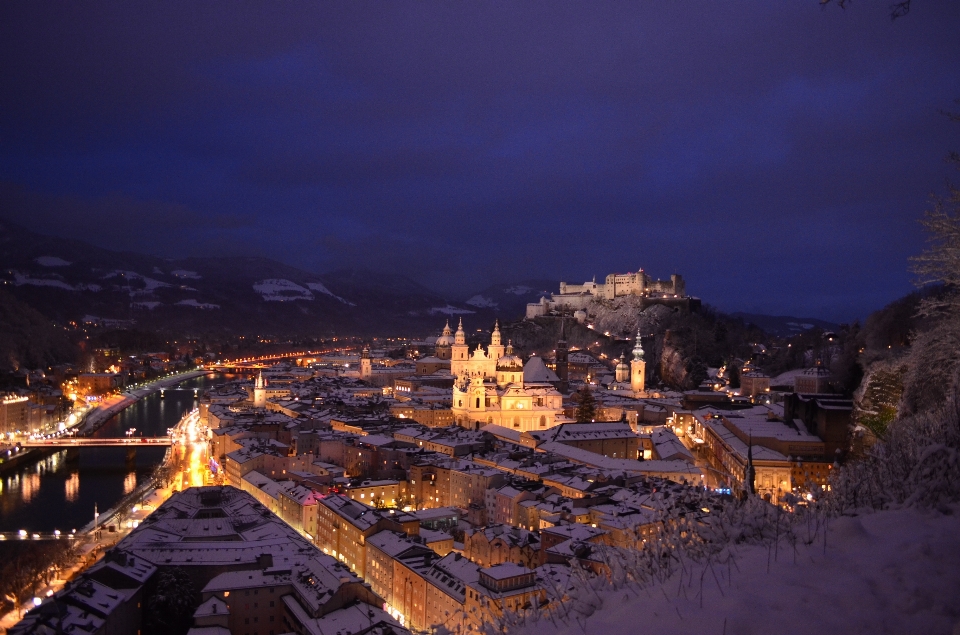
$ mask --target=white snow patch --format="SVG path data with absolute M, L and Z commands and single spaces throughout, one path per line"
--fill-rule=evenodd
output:
M 181 306 L 185 306 L 192 307 L 200 309 L 219 309 L 221 305 L 210 303 L 199 303 L 196 299 L 190 298 L 192 299 L 186 299 L 175 303 L 176 305 Z
M 143 309 L 152 310 L 158 306 L 160 306 L 162 303 L 158 301 L 141 301 L 131 303 L 131 307 L 135 309 Z
M 154 266 L 152 272 L 153 273 L 159 275 L 165 275 L 163 271 L 156 266 Z
M 446 307 L 432 307 L 428 312 L 432 315 L 439 313 L 449 315 L 456 315 L 473 314 L 476 312 L 470 310 L 457 308 L 448 304 Z
M 174 270 L 170 272 L 175 277 L 183 279 L 194 279 L 198 280 L 202 278 L 197 272 L 186 270 Z
M 109 279 L 118 276 L 124 277 L 128 280 L 142 280 L 144 284 L 144 288 L 138 289 L 127 288 L 131 296 L 151 294 L 155 289 L 163 287 L 170 287 L 173 285 L 147 277 L 132 271 L 117 270 L 104 276 L 103 279 Z
M 45 267 L 58 267 L 71 265 L 72 263 L 61 258 L 53 256 L 42 256 L 35 259 L 35 262 Z
M 85 291 L 98 292 L 102 290 L 102 286 L 98 284 L 92 283 L 81 283 L 76 286 L 77 290 Z
M 913 509 L 879 512 L 862 516 L 831 519 L 825 545 L 822 537 L 810 546 L 799 544 L 796 549 L 783 544 L 775 551 L 764 546 L 731 546 L 736 565 L 701 568 L 687 563 L 682 578 L 679 572 L 665 582 L 642 589 L 599 590 L 580 589 L 569 605 L 592 606 L 592 616 L 566 622 L 545 617 L 514 630 L 519 635 L 581 635 L 585 633 L 637 634 L 638 616 L 643 616 L 643 632 L 670 635 L 697 633 L 769 633 L 835 635 L 851 633 L 899 633 L 904 634 L 957 633 L 960 620 L 960 534 L 957 530 L 960 506 L 953 505 L 950 515 Z
M 253 289 L 258 293 L 260 293 L 265 301 L 282 301 L 313 300 L 314 296 L 309 290 L 291 281 L 284 279 L 266 279 L 253 284 Z
M 14 279 L 13 283 L 17 286 L 27 285 L 38 286 L 45 286 L 59 288 L 73 291 L 77 289 L 69 284 L 61 280 L 45 278 L 32 278 L 13 270 Z
M 503 290 L 505 293 L 509 293 L 517 295 L 525 295 L 535 290 L 530 287 L 522 285 L 515 285 Z
M 498 302 L 479 294 L 468 299 L 465 303 L 480 308 L 498 308 Z
M 321 283 L 317 282 L 310 282 L 305 284 L 307 287 L 313 290 L 330 296 L 349 306 L 356 306 L 355 304 L 341 297 L 334 294 Z
M 775 377 L 770 380 L 771 385 L 793 385 L 795 377 L 803 373 L 806 368 L 800 368 L 787 371 Z

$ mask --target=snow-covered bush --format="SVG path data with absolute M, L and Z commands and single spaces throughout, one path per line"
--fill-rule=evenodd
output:
M 839 514 L 901 506 L 935 507 L 960 501 L 960 395 L 953 394 L 940 409 L 899 418 L 890 425 L 883 440 L 872 447 L 865 459 L 846 464 L 836 471 L 831 482 L 831 492 L 822 500 L 827 512 Z

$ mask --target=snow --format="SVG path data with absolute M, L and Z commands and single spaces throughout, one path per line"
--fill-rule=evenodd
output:
M 159 269 L 159 267 L 154 266 L 152 272 L 153 273 L 159 275 L 165 275 L 163 271 Z
M 530 287 L 522 285 L 516 285 L 504 289 L 504 293 L 510 293 L 516 295 L 525 295 L 535 290 Z
M 73 286 L 59 279 L 37 278 L 32 278 L 13 270 L 14 279 L 13 283 L 17 286 L 27 285 L 55 287 L 73 291 L 76 290 Z
M 176 277 L 182 279 L 193 279 L 198 280 L 202 278 L 198 273 L 194 271 L 184 270 L 180 269 L 171 271 L 171 274 Z
M 35 259 L 35 262 L 45 267 L 58 267 L 71 265 L 72 263 L 61 258 L 53 256 L 42 256 Z
M 284 279 L 266 279 L 253 284 L 253 289 L 262 296 L 265 301 L 281 301 L 313 300 L 314 296 L 309 290 L 291 281 Z
M 432 315 L 439 313 L 449 315 L 475 314 L 475 312 L 470 310 L 458 308 L 448 304 L 446 307 L 432 307 L 428 312 Z
M 532 635 L 579 635 L 583 633 L 636 633 L 638 615 L 643 615 L 644 632 L 668 635 L 694 633 L 816 633 L 820 635 L 855 633 L 956 633 L 960 622 L 960 506 L 956 505 L 942 513 L 912 509 L 880 512 L 856 517 L 838 517 L 829 522 L 825 545 L 822 537 L 810 545 L 799 544 L 796 551 L 783 543 L 777 552 L 760 545 L 732 547 L 733 563 L 704 568 L 688 565 L 683 575 L 678 571 L 661 584 L 640 588 L 604 589 L 595 597 L 590 589 L 575 589 L 574 593 L 589 599 L 588 617 L 564 621 L 543 619 L 520 628 L 515 632 Z M 586 604 L 588 599 L 573 602 Z
M 142 301 L 140 302 L 135 302 L 131 303 L 131 307 L 137 309 L 145 309 L 152 310 L 158 306 L 160 306 L 162 303 L 158 301 Z
M 349 306 L 356 306 L 355 304 L 341 297 L 334 294 L 321 283 L 317 282 L 306 283 L 307 287 L 313 290 L 330 296 Z
M 795 377 L 803 373 L 804 368 L 800 368 L 787 371 L 771 379 L 770 382 L 771 386 L 788 385 L 793 385 Z
M 471 297 L 464 303 L 480 308 L 498 308 L 498 302 L 479 294 Z
M 170 284 L 144 276 L 136 272 L 121 270 L 116 270 L 105 275 L 102 279 L 110 279 L 119 276 L 123 277 L 129 280 L 142 280 L 144 284 L 144 289 L 128 289 L 131 296 L 142 295 L 148 295 L 157 289 L 163 287 L 170 287 Z
M 200 309 L 219 309 L 221 305 L 209 303 L 199 303 L 196 299 L 190 298 L 174 303 L 178 306 L 185 306 L 192 307 Z

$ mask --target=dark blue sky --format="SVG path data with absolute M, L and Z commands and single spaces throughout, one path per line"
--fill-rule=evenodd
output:
M 489 283 L 534 278 L 576 281 L 642 267 L 655 276 L 683 273 L 690 291 L 719 308 L 851 320 L 911 290 L 907 259 L 924 245 L 917 219 L 951 174 L 943 156 L 960 146 L 960 128 L 938 113 L 960 97 L 960 1 L 916 0 L 909 16 L 891 22 L 887 2 L 858 1 L 845 10 L 816 2 L 550 2 L 134 3 L 3 3 L 0 13 L 0 213 L 39 231 L 79 237 L 104 246 L 169 256 L 256 253 L 319 272 L 349 266 L 404 273 L 434 289 L 465 296 Z

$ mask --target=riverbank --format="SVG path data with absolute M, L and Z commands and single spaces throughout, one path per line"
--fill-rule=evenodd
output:
M 203 376 L 212 372 L 208 370 L 196 370 L 176 374 L 172 376 L 159 379 L 139 387 L 127 390 L 118 395 L 113 396 L 88 414 L 77 427 L 77 436 L 86 436 L 96 431 L 111 418 L 123 410 L 141 399 L 162 389 L 170 388 L 184 381 Z
M 181 482 L 181 477 L 171 478 L 161 487 L 157 487 L 159 470 L 163 468 L 179 472 L 176 451 L 171 447 L 167 451 L 163 461 L 153 475 L 111 507 L 100 514 L 96 524 L 92 521 L 80 529 L 73 547 L 73 561 L 63 569 L 59 576 L 48 585 L 43 585 L 33 591 L 39 596 L 57 592 L 79 573 L 91 566 L 102 557 L 103 553 L 118 543 L 178 489 L 177 484 Z M 20 615 L 33 607 L 32 598 L 27 598 L 18 610 L 5 602 L 6 614 L 0 614 L 0 634 L 19 622 Z M 194 410 L 185 414 L 175 427 L 181 429 L 186 425 L 197 422 L 198 411 Z M 193 377 L 179 377 L 176 381 L 183 381 Z
M 180 373 L 159 379 L 139 387 L 130 389 L 118 395 L 113 395 L 107 398 L 99 405 L 87 411 L 84 417 L 72 429 L 76 431 L 77 436 L 89 436 L 98 430 L 110 419 L 138 401 L 163 389 L 168 389 L 182 382 L 209 374 L 215 371 L 202 369 Z M 43 458 L 57 451 L 56 449 L 36 448 L 16 450 L 11 448 L 12 455 L 0 457 L 0 476 L 17 470 L 25 465 Z

